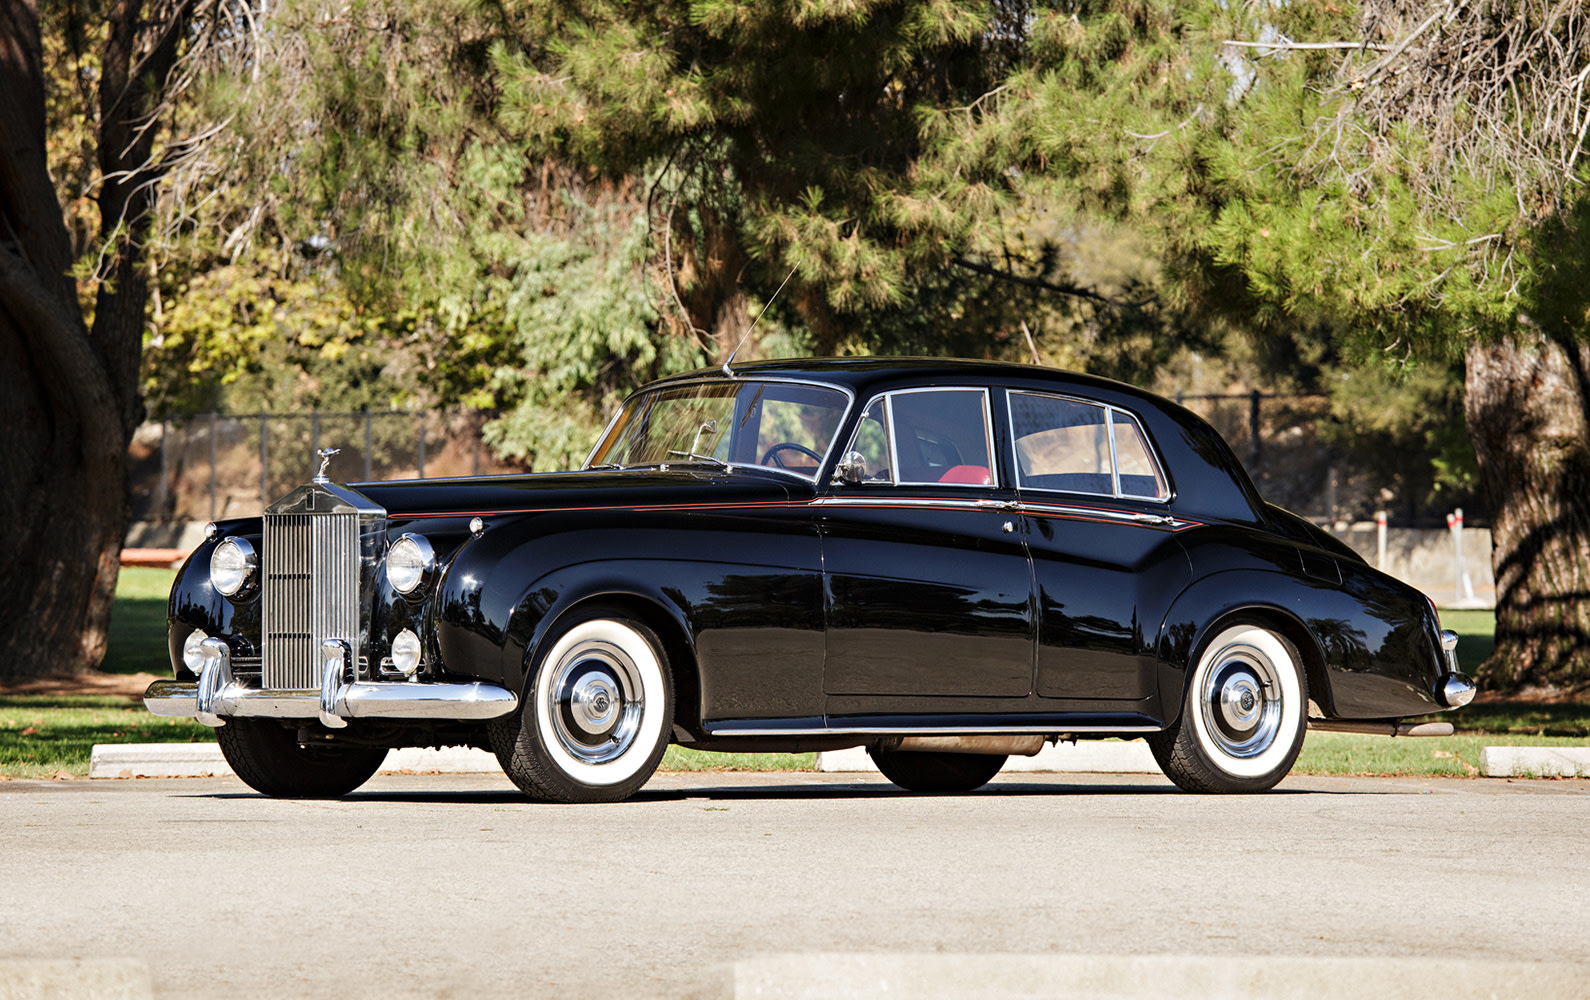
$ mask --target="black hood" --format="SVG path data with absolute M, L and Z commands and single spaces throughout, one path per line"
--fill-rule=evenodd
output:
M 351 488 L 383 507 L 394 520 L 427 516 L 483 516 L 545 510 L 584 508 L 619 508 L 726 503 L 777 502 L 814 494 L 813 486 L 791 477 L 749 469 L 723 470 L 694 467 L 686 469 L 602 470 L 461 479 L 387 481 L 352 484 Z

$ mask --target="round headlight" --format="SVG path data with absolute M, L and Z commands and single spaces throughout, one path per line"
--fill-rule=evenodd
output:
M 435 566 L 434 552 L 427 540 L 421 535 L 405 534 L 392 544 L 388 552 L 386 568 L 388 578 L 395 590 L 406 596 L 415 595 Z
M 210 574 L 212 583 L 219 592 L 228 597 L 237 596 L 253 581 L 258 563 L 257 556 L 252 546 L 242 538 L 229 538 L 224 540 L 213 550 L 210 561 Z
M 394 669 L 408 675 L 413 675 L 418 668 L 421 657 L 421 642 L 413 631 L 404 628 L 394 639 L 390 650 Z
M 204 660 L 203 651 L 199 646 L 208 636 L 204 631 L 196 629 L 186 637 L 183 646 L 182 657 L 184 665 L 195 675 L 200 674 Z

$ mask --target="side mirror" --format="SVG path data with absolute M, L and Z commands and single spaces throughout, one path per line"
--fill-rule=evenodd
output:
M 859 484 L 864 480 L 866 473 L 866 457 L 861 453 L 854 450 L 845 455 L 836 467 L 832 481 L 834 485 L 846 484 L 853 485 Z

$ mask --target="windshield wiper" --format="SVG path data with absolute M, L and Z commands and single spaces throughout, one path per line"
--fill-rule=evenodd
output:
M 730 468 L 729 463 L 715 456 L 699 454 L 692 451 L 686 451 L 670 449 L 667 454 L 712 464 L 718 467 L 726 469 Z

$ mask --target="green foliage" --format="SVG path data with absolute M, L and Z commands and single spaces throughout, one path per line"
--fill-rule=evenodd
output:
M 87 775 L 92 748 L 96 744 L 170 742 L 214 742 L 213 731 L 189 719 L 169 719 L 154 716 L 138 702 L 122 698 L 94 696 L 34 696 L 0 695 L 0 778 L 48 778 L 61 775 L 80 777 Z

